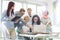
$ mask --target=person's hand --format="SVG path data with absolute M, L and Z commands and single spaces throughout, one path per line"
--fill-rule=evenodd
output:
M 16 20 L 17 23 L 19 20 Z
M 48 24 L 52 26 L 51 22 Z
M 49 22 L 45 25 L 49 26 L 52 26 L 51 22 Z
M 20 33 L 24 33 L 23 29 L 19 30 L 22 32 Z
M 32 25 L 28 24 L 27 25 L 26 23 L 27 27 L 32 28 Z
M 19 22 L 20 19 L 19 19 L 15 21 L 16 23 Z
M 27 30 L 27 32 L 30 32 L 30 30 Z

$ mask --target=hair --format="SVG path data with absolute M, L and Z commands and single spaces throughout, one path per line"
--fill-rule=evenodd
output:
M 48 10 L 47 13 L 48 14 L 49 14 Z
M 29 16 L 25 16 L 24 18 L 25 21 L 26 19 L 25 18 L 29 18 Z
M 8 5 L 7 12 L 7 14 L 8 18 L 10 14 L 9 13 L 10 9 L 11 11 L 12 5 L 13 7 L 15 3 L 11 1 L 10 1 Z M 14 14 L 14 10 L 12 9 L 11 13 Z
M 34 18 L 37 17 L 38 18 L 37 25 L 40 25 L 41 22 L 39 16 L 38 15 L 34 15 L 32 19 L 32 26 L 34 23 Z
M 24 8 L 21 8 L 20 11 L 21 13 L 21 11 L 25 12 Z
M 45 14 L 43 13 L 47 12 L 47 15 L 49 15 L 49 13 L 50 12 L 46 11 L 42 13 Z
M 30 10 L 33 11 L 31 10 L 33 9 L 29 8 L 26 10 Z

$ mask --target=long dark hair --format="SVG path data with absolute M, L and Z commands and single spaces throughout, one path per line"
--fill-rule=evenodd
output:
M 8 5 L 7 12 L 7 14 L 8 18 L 10 14 L 9 15 L 9 10 L 10 12 L 12 5 L 13 7 L 15 3 L 11 1 L 10 1 Z M 14 14 L 14 10 L 13 8 L 11 12 L 12 14 L 10 15 Z
M 34 15 L 32 19 L 32 26 L 34 23 L 34 18 L 37 17 L 38 18 L 37 25 L 40 25 L 41 22 L 39 16 L 38 15 Z

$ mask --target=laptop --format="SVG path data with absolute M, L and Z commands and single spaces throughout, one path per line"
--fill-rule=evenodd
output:
M 32 32 L 37 33 L 46 33 L 46 26 L 42 24 L 43 25 L 34 25 L 32 31 Z

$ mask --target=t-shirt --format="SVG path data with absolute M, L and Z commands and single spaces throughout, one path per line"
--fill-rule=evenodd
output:
M 48 32 L 52 32 L 51 24 L 47 24 L 50 23 L 51 23 L 51 19 L 50 18 L 44 19 L 46 18 L 41 18 L 42 25 L 43 23 L 46 27 L 46 31 Z

